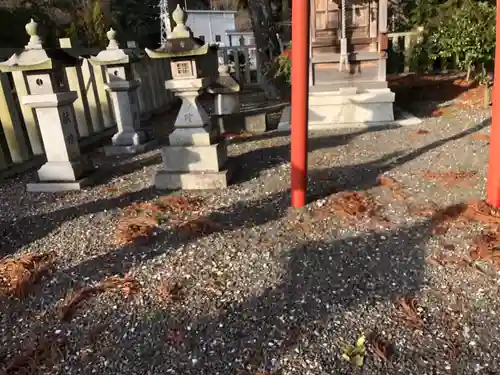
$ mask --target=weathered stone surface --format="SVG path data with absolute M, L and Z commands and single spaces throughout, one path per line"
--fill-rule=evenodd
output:
M 257 114 L 245 115 L 245 130 L 251 133 L 264 133 L 267 129 L 267 122 L 266 113 L 261 113 Z
M 228 115 L 233 114 L 239 112 L 240 108 L 240 101 L 238 93 L 227 93 L 223 94 L 215 94 L 215 115 Z
M 211 190 L 227 188 L 231 175 L 231 170 L 229 169 L 213 172 L 201 172 L 179 173 L 160 171 L 155 175 L 154 182 L 156 188 L 161 189 L 167 189 L 204 190 Z
M 166 172 L 185 172 L 192 171 L 197 172 L 208 171 L 213 172 L 218 171 L 223 167 L 227 160 L 227 147 L 225 143 L 220 143 L 207 146 L 171 146 L 162 148 L 163 167 Z
M 159 143 L 154 140 L 146 143 L 139 144 L 135 145 L 123 146 L 115 146 L 113 145 L 104 147 L 104 151 L 106 156 L 127 155 L 132 155 L 146 152 L 153 149 Z
M 95 182 L 95 173 L 75 181 L 61 182 L 43 182 L 31 183 L 27 184 L 27 191 L 32 192 L 43 192 L 47 193 L 54 192 L 77 191 L 91 185 Z
M 176 128 L 169 136 L 169 141 L 171 146 L 187 146 L 191 145 L 204 146 L 208 146 L 214 142 L 218 133 L 217 129 L 212 129 L 211 125 L 208 125 L 202 128 Z
M 81 156 L 78 143 L 74 111 L 72 105 L 77 96 L 75 92 L 29 95 L 23 98 L 23 104 L 35 109 L 39 123 L 40 130 L 45 150 L 47 161 L 38 171 L 38 177 L 41 182 L 74 182 L 84 175 L 88 175 L 93 169 L 91 162 L 86 158 Z M 44 188 L 49 190 L 49 185 Z

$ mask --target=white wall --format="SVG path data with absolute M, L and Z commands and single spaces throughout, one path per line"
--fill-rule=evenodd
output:
M 228 36 L 230 40 L 230 43 L 232 43 L 232 46 L 239 46 L 240 44 L 240 39 L 242 35 L 244 39 L 245 46 L 254 45 L 255 45 L 255 39 L 253 35 L 253 33 L 243 32 L 241 33 L 232 33 Z
M 194 38 L 202 36 L 205 38 L 205 42 L 210 43 L 220 43 L 221 46 L 229 46 L 229 38 L 226 33 L 227 30 L 235 30 L 235 12 L 209 11 L 200 12 L 187 10 L 188 15 L 186 25 L 192 30 Z M 220 42 L 217 42 L 216 35 L 220 36 Z

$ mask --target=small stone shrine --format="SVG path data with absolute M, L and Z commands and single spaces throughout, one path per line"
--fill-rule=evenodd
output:
M 93 167 L 91 161 L 80 154 L 79 141 L 73 104 L 78 97 L 77 92 L 69 90 L 65 83 L 59 80 L 56 72 L 61 72 L 64 67 L 80 65 L 80 60 L 60 49 L 44 49 L 42 42 L 38 34 L 38 24 L 32 20 L 26 26 L 26 30 L 31 39 L 22 52 L 15 54 L 7 61 L 0 63 L 0 71 L 5 72 L 22 71 L 27 82 L 30 94 L 21 98 L 21 103 L 35 110 L 47 161 L 38 171 L 39 182 L 27 185 L 28 191 L 53 192 L 73 190 L 79 190 L 82 186 L 91 183 Z
M 394 121 L 393 104 L 396 96 L 388 87 L 386 79 L 386 65 L 388 44 L 387 25 L 388 0 L 304 0 L 311 2 L 309 89 L 309 130 L 329 129 L 343 126 L 387 124 Z M 290 112 L 287 108 L 282 117 L 280 128 L 289 128 Z
M 240 86 L 236 80 L 229 74 L 230 66 L 222 64 L 218 69 L 219 75 L 214 83 L 206 90 L 215 96 L 214 103 L 214 115 L 216 119 L 219 131 L 222 133 L 229 130 L 230 126 L 227 122 L 234 123 L 239 123 L 239 121 L 230 115 L 239 114 L 240 110 L 240 97 L 239 99 Z
M 191 30 L 185 25 L 186 15 L 178 4 L 171 16 L 176 25 L 168 37 L 165 44 L 155 51 L 145 49 L 150 58 L 169 58 L 171 62 L 172 79 L 165 83 L 166 89 L 172 91 L 183 101 L 176 119 L 174 131 L 169 136 L 170 145 L 162 148 L 163 170 L 159 171 L 155 177 L 155 184 L 158 189 L 215 189 L 227 187 L 229 175 L 227 161 L 227 147 L 224 141 L 220 142 L 219 134 L 205 110 L 198 101 L 198 96 L 212 84 L 217 76 L 218 63 L 216 46 L 210 46 L 199 39 L 193 37 Z
M 108 81 L 106 88 L 110 94 L 118 131 L 112 138 L 112 146 L 108 146 L 104 148 L 106 155 L 129 154 L 133 154 L 146 151 L 154 146 L 155 142 L 148 140 L 146 132 L 141 129 L 140 113 L 138 91 L 140 85 L 140 81 L 134 77 L 132 63 L 139 60 L 142 57 L 137 53 L 137 49 L 121 49 L 116 39 L 116 32 L 111 28 L 107 33 L 107 37 L 109 41 L 107 48 L 96 56 L 90 58 L 91 64 L 98 66 L 104 66 L 107 73 Z
M 364 124 L 393 122 L 394 118 L 393 107 L 395 96 L 388 87 L 386 82 L 387 36 L 387 18 L 388 4 L 387 0 L 311 0 L 311 5 L 310 93 L 309 98 L 311 127 L 330 127 L 334 125 L 360 123 Z

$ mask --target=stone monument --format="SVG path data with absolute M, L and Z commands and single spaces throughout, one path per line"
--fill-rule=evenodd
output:
M 20 98 L 23 105 L 34 109 L 42 139 L 47 161 L 38 171 L 39 182 L 27 185 L 28 191 L 34 191 L 53 192 L 79 189 L 93 180 L 93 168 L 90 160 L 80 154 L 79 143 L 73 102 L 77 99 L 77 92 L 71 91 L 61 82 L 57 78 L 55 73 L 69 66 L 75 66 L 82 61 L 60 49 L 44 49 L 42 42 L 37 32 L 38 24 L 32 20 L 26 26 L 26 30 L 30 37 L 29 42 L 21 53 L 15 54 L 8 60 L 0 64 L 0 71 L 5 72 L 23 71 L 29 90 L 29 95 Z
M 230 130 L 231 123 L 239 123 L 239 118 L 235 119 L 233 115 L 239 116 L 240 108 L 240 99 L 239 94 L 240 90 L 240 86 L 236 80 L 229 74 L 230 66 L 223 64 L 218 67 L 219 75 L 216 80 L 207 90 L 209 93 L 214 94 L 214 116 L 216 120 L 219 132 L 223 133 Z
M 142 57 L 137 53 L 137 49 L 121 49 L 116 39 L 116 32 L 111 28 L 107 33 L 109 43 L 105 51 L 101 51 L 97 56 L 89 58 L 92 65 L 99 66 L 104 66 L 106 70 L 108 81 L 105 87 L 110 93 L 113 108 L 117 125 L 118 131 L 112 138 L 112 146 L 108 146 L 104 148 L 106 155 L 131 154 L 140 153 L 152 148 L 156 142 L 147 139 L 147 133 L 141 129 L 140 112 L 138 93 L 140 82 L 134 75 L 132 68 L 132 63 L 139 60 Z
M 216 47 L 209 45 L 198 39 L 193 37 L 191 30 L 185 25 L 186 15 L 179 5 L 171 15 L 176 25 L 168 37 L 164 45 L 154 51 L 146 49 L 147 54 L 153 59 L 164 58 L 170 58 L 172 79 L 165 82 L 165 89 L 173 91 L 182 100 L 182 104 L 174 124 L 175 128 L 169 136 L 170 145 L 162 148 L 163 170 L 159 171 L 155 177 L 155 186 L 161 189 L 215 189 L 227 187 L 230 174 L 227 163 L 227 147 L 224 141 L 220 141 L 219 133 L 212 123 L 207 113 L 198 100 L 199 95 L 211 85 L 217 76 L 218 61 Z
M 396 96 L 388 87 L 386 79 L 386 65 L 388 44 L 387 23 L 388 0 L 306 0 L 311 2 L 310 54 L 309 129 L 329 129 L 341 126 L 388 124 L 394 121 L 393 105 Z M 284 111 L 279 129 L 289 128 L 289 108 Z

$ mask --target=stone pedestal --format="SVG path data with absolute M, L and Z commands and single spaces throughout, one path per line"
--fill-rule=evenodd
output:
M 256 113 L 254 114 L 249 114 L 245 116 L 245 129 L 247 132 L 256 134 L 261 133 L 265 133 L 267 129 L 267 118 L 266 113 Z
M 134 154 L 144 152 L 154 147 L 156 143 L 148 140 L 146 133 L 141 128 L 140 111 L 139 106 L 137 89 L 139 88 L 140 82 L 136 80 L 130 81 L 112 81 L 107 84 L 105 88 L 109 91 L 117 125 L 118 131 L 112 138 L 112 145 L 104 147 L 105 155 Z
M 109 41 L 107 48 L 96 56 L 89 59 L 93 65 L 105 67 L 108 79 L 106 86 L 106 90 L 110 93 L 111 100 L 117 125 L 118 131 L 112 138 L 112 146 L 106 146 L 104 149 L 106 155 L 133 154 L 143 152 L 153 147 L 156 143 L 152 141 L 148 141 L 146 133 L 141 129 L 140 110 L 138 91 L 141 82 L 135 78 L 132 63 L 140 61 L 141 57 L 136 48 L 128 49 L 120 49 L 116 37 L 116 32 L 111 28 L 107 34 Z
M 175 123 L 175 128 L 169 137 L 170 145 L 162 148 L 163 170 L 159 171 L 155 177 L 155 186 L 160 189 L 176 189 L 197 190 L 226 188 L 230 176 L 227 166 L 227 147 L 225 142 L 217 143 L 218 133 L 213 127 L 206 112 L 197 99 L 198 95 L 209 83 L 208 78 L 193 78 L 195 79 L 171 80 L 166 82 L 166 88 L 176 93 L 182 100 L 182 105 Z
M 234 131 L 235 124 L 239 125 L 240 116 L 238 115 L 240 111 L 240 86 L 236 80 L 231 77 L 228 65 L 220 65 L 218 69 L 219 75 L 214 83 L 208 88 L 208 92 L 214 95 L 214 117 L 218 131 L 222 133 L 229 131 Z
M 35 109 L 39 124 L 46 155 L 47 161 L 38 171 L 39 182 L 27 185 L 28 191 L 47 192 L 53 192 L 73 190 L 78 190 L 92 182 L 92 176 L 93 168 L 90 160 L 80 155 L 74 109 L 72 104 L 77 98 L 77 93 L 73 91 L 60 93 L 30 95 L 23 98 L 22 103 L 31 108 Z

